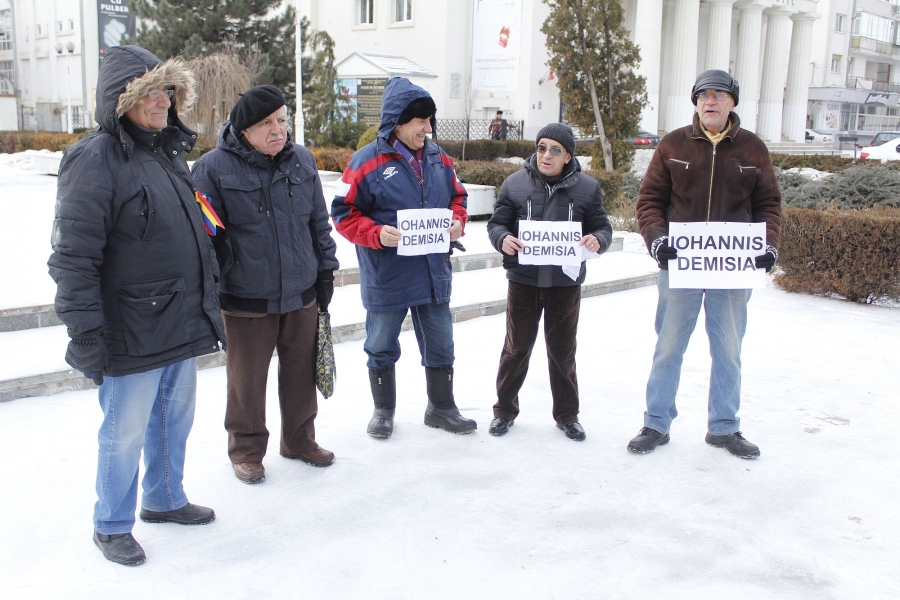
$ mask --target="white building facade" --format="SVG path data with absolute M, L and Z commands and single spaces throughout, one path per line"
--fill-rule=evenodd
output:
M 814 25 L 814 48 L 818 49 L 812 58 L 813 64 L 809 96 L 809 123 L 811 128 L 825 132 L 846 132 L 864 144 L 880 130 L 900 131 L 900 27 L 900 0 L 822 0 L 822 20 Z
M 641 128 L 651 132 L 667 132 L 690 122 L 694 108 L 690 101 L 690 90 L 698 73 L 711 67 L 730 71 L 742 86 L 738 110 L 743 126 L 769 141 L 803 141 L 807 117 L 814 23 L 819 17 L 817 0 L 624 0 L 626 27 L 641 50 L 642 63 L 638 71 L 646 77 L 649 103 L 642 117 Z M 518 86 L 504 91 L 479 91 L 469 103 L 472 118 L 490 118 L 495 110 L 503 109 L 507 118 L 524 120 L 526 140 L 545 123 L 560 120 L 559 94 L 546 62 L 548 58 L 541 27 L 550 10 L 541 0 L 299 0 L 298 6 L 314 28 L 327 31 L 334 39 L 337 62 L 357 52 L 408 59 L 437 76 L 427 88 L 435 96 L 441 118 L 463 118 L 467 109 L 465 82 L 471 79 L 473 53 L 478 53 L 478 13 L 490 4 L 520 7 L 519 21 L 510 23 L 512 34 L 520 33 Z

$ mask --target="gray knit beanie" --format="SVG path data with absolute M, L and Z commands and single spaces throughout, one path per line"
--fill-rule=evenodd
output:
M 576 145 L 573 130 L 568 125 L 561 123 L 550 123 L 542 128 L 538 133 L 536 139 L 536 145 L 542 138 L 551 139 L 560 143 L 570 155 L 575 156 Z

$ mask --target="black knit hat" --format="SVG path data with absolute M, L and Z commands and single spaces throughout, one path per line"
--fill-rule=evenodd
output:
M 398 119 L 397 125 L 403 125 L 410 122 L 413 118 L 430 119 L 436 115 L 436 106 L 434 100 L 429 96 L 416 99 L 409 103 L 402 112 Z
M 229 117 L 232 127 L 238 131 L 243 131 L 267 117 L 286 104 L 285 95 L 277 88 L 270 85 L 262 85 L 250 89 L 241 96 L 232 109 Z
M 538 133 L 536 139 L 536 145 L 542 138 L 551 139 L 560 143 L 569 154 L 574 156 L 576 148 L 574 133 L 568 125 L 561 123 L 550 123 L 542 128 Z
M 735 106 L 737 106 L 739 101 L 739 86 L 738 81 L 725 71 L 716 69 L 705 71 L 698 76 L 691 92 L 691 99 L 693 104 L 697 106 L 697 94 L 706 89 L 710 89 L 726 91 L 732 96 Z

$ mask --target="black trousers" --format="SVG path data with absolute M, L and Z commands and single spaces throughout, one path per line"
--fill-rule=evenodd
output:
M 497 378 L 497 403 L 493 406 L 494 416 L 514 420 L 519 413 L 519 392 L 524 382 L 542 315 L 544 320 L 544 334 L 548 360 L 551 390 L 553 399 L 553 417 L 558 424 L 563 425 L 578 420 L 579 400 L 575 358 L 577 328 L 580 310 L 581 286 L 573 286 L 541 288 L 510 281 L 508 289 L 506 338 L 501 356 Z
M 228 453 L 232 463 L 261 462 L 266 453 L 269 433 L 266 427 L 266 387 L 269 369 L 274 349 L 278 349 L 278 390 L 281 414 L 281 453 L 288 456 L 308 453 L 316 449 L 314 420 L 317 414 L 317 400 L 315 379 L 317 304 L 313 302 L 306 307 L 284 314 L 270 314 L 258 317 L 241 317 L 224 315 L 227 342 L 227 400 L 225 426 L 228 433 Z

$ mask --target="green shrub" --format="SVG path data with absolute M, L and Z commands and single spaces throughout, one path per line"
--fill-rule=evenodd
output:
M 776 172 L 782 190 L 783 202 L 785 206 L 801 208 L 824 208 L 831 205 L 840 208 L 870 208 L 875 206 L 900 207 L 900 170 L 877 163 L 871 164 L 859 163 L 835 173 L 830 177 L 815 181 L 795 173 Z
M 373 125 L 363 133 L 360 137 L 356 147 L 357 150 L 361 149 L 365 146 L 373 142 L 377 139 L 377 134 L 380 126 Z
M 778 264 L 780 270 L 774 281 L 786 291 L 816 294 L 830 293 L 842 296 L 854 301 L 869 301 L 883 297 L 900 299 L 900 263 L 897 259 L 897 249 L 900 245 L 900 209 L 879 207 L 865 210 L 815 210 L 790 207 L 784 210 Z
M 522 168 L 518 165 L 512 163 L 489 161 L 457 161 L 456 166 L 457 175 L 461 182 L 472 184 L 495 186 L 498 190 L 507 177 Z

